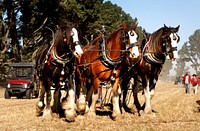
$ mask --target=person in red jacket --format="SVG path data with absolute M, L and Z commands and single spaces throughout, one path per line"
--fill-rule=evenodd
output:
M 183 79 L 184 81 L 185 89 L 185 91 L 188 95 L 190 92 L 190 87 L 191 77 L 187 71 L 186 74 L 185 74 Z
M 197 94 L 198 86 L 199 80 L 197 75 L 195 74 L 191 75 L 193 76 L 191 80 L 192 86 L 193 86 L 193 90 L 194 94 Z

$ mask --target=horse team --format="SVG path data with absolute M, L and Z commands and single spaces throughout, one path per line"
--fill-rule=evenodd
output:
M 174 60 L 177 58 L 177 45 L 179 41 L 179 37 L 177 34 L 179 27 L 168 27 L 165 25 L 153 33 L 140 44 L 137 42 L 138 36 L 136 32 L 137 24 L 134 24 L 129 26 L 123 22 L 121 26 L 108 36 L 104 31 L 100 32 L 98 37 L 97 37 L 84 47 L 81 47 L 78 36 L 78 32 L 75 28 L 62 26 L 57 28 L 55 34 L 52 30 L 52 35 L 53 39 L 51 44 L 47 43 L 42 45 L 37 51 L 35 58 L 36 64 L 36 74 L 39 78 L 41 87 L 40 98 L 36 105 L 36 110 L 37 116 L 43 116 L 52 114 L 56 114 L 60 117 L 65 117 L 67 121 L 75 121 L 76 113 L 87 114 L 90 116 L 96 116 L 96 104 L 98 97 L 98 90 L 102 82 L 108 84 L 112 87 L 112 112 L 111 119 L 116 120 L 121 113 L 121 106 L 120 98 L 121 94 L 120 90 L 123 90 L 123 98 L 122 105 L 125 111 L 132 111 L 126 104 L 125 100 L 130 79 L 134 78 L 134 85 L 132 86 L 132 90 L 134 98 L 134 103 L 137 107 L 137 111 L 141 114 L 143 113 L 147 114 L 152 113 L 151 103 L 150 101 L 154 94 L 155 86 L 164 63 L 167 58 Z M 141 106 L 137 96 L 139 85 L 142 85 L 145 99 L 145 104 Z M 51 98 L 51 87 L 55 88 L 52 108 L 50 104 Z M 66 96 L 61 99 L 61 89 L 66 90 Z

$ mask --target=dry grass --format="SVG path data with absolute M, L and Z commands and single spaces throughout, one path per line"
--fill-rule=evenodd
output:
M 100 116 L 98 115 L 94 118 L 89 117 L 85 115 L 85 116 L 78 115 L 74 123 L 69 123 L 60 118 L 45 117 L 45 118 L 40 117 L 36 117 L 35 110 L 35 105 L 38 99 L 26 100 L 28 99 L 19 99 L 13 98 L 9 100 L 4 99 L 4 89 L 0 88 L 0 131 L 20 130 L 57 130 L 72 130 L 77 131 L 81 130 L 96 131 L 96 130 L 101 131 L 123 131 L 121 130 L 130 131 L 136 130 L 149 131 L 163 131 L 171 131 L 178 130 L 176 131 L 191 130 L 199 130 L 200 118 L 199 105 L 196 104 L 196 101 L 200 99 L 200 92 L 197 94 L 185 94 L 184 88 L 177 89 L 177 86 L 170 83 L 157 83 L 156 90 L 154 98 L 152 100 L 152 108 L 156 111 L 155 115 L 145 116 L 140 116 L 127 113 L 123 113 L 120 118 L 116 121 L 111 120 L 108 114 L 104 113 L 104 115 Z M 144 98 L 140 98 L 141 101 Z

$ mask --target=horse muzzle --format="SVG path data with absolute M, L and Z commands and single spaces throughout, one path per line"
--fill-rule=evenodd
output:
M 169 52 L 166 58 L 170 60 L 174 60 L 173 61 L 177 59 L 178 57 L 178 52 L 176 51 L 172 51 L 170 54 Z
M 74 55 L 77 57 L 81 56 L 83 53 L 83 51 L 79 43 L 77 42 L 76 41 L 75 52 L 74 50 Z
M 137 58 L 138 57 L 140 53 L 139 54 L 139 49 L 137 48 L 139 48 L 137 43 L 134 43 L 130 44 L 126 46 L 127 50 L 130 50 L 131 54 L 130 53 L 130 57 Z

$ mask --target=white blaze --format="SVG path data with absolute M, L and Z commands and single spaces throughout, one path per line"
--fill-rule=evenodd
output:
M 130 31 L 128 33 L 130 41 L 130 43 L 136 43 L 137 42 L 137 38 L 138 36 L 133 29 L 132 32 Z M 133 35 L 131 35 L 131 33 L 135 34 Z
M 132 32 L 130 31 L 128 33 L 131 45 L 132 44 L 137 42 L 137 38 L 138 36 L 133 29 Z M 139 51 L 138 46 L 134 46 L 133 48 L 132 46 L 132 50 L 130 56 L 130 57 L 135 56 L 133 57 L 138 57 L 139 55 Z M 131 33 L 132 33 L 135 35 L 131 35 Z
M 83 51 L 80 45 L 76 45 L 75 47 L 75 51 L 78 56 L 82 55 L 83 53 Z
M 78 40 L 79 42 L 78 34 L 77 30 L 74 28 L 72 28 L 73 33 L 74 33 L 72 37 L 73 39 L 73 43 L 77 42 Z
M 170 34 L 171 42 L 171 46 L 173 47 L 177 47 L 178 41 L 178 37 L 176 33 L 172 33 Z M 173 51 L 173 54 L 174 58 L 178 58 L 178 52 L 177 51 Z M 174 35 L 176 38 L 177 39 L 173 39 Z
M 135 58 L 136 56 L 136 59 L 139 55 L 139 51 L 138 46 L 134 46 L 133 48 L 132 46 L 132 49 L 130 56 L 133 56 L 131 54 L 133 54 Z
M 83 54 L 83 51 L 80 45 L 79 44 L 75 46 L 75 54 L 74 52 L 75 56 L 79 56 Z M 73 43 L 78 42 L 79 42 L 78 33 L 76 29 L 74 28 L 72 28 L 73 33 L 74 33 L 72 37 L 73 39 Z

